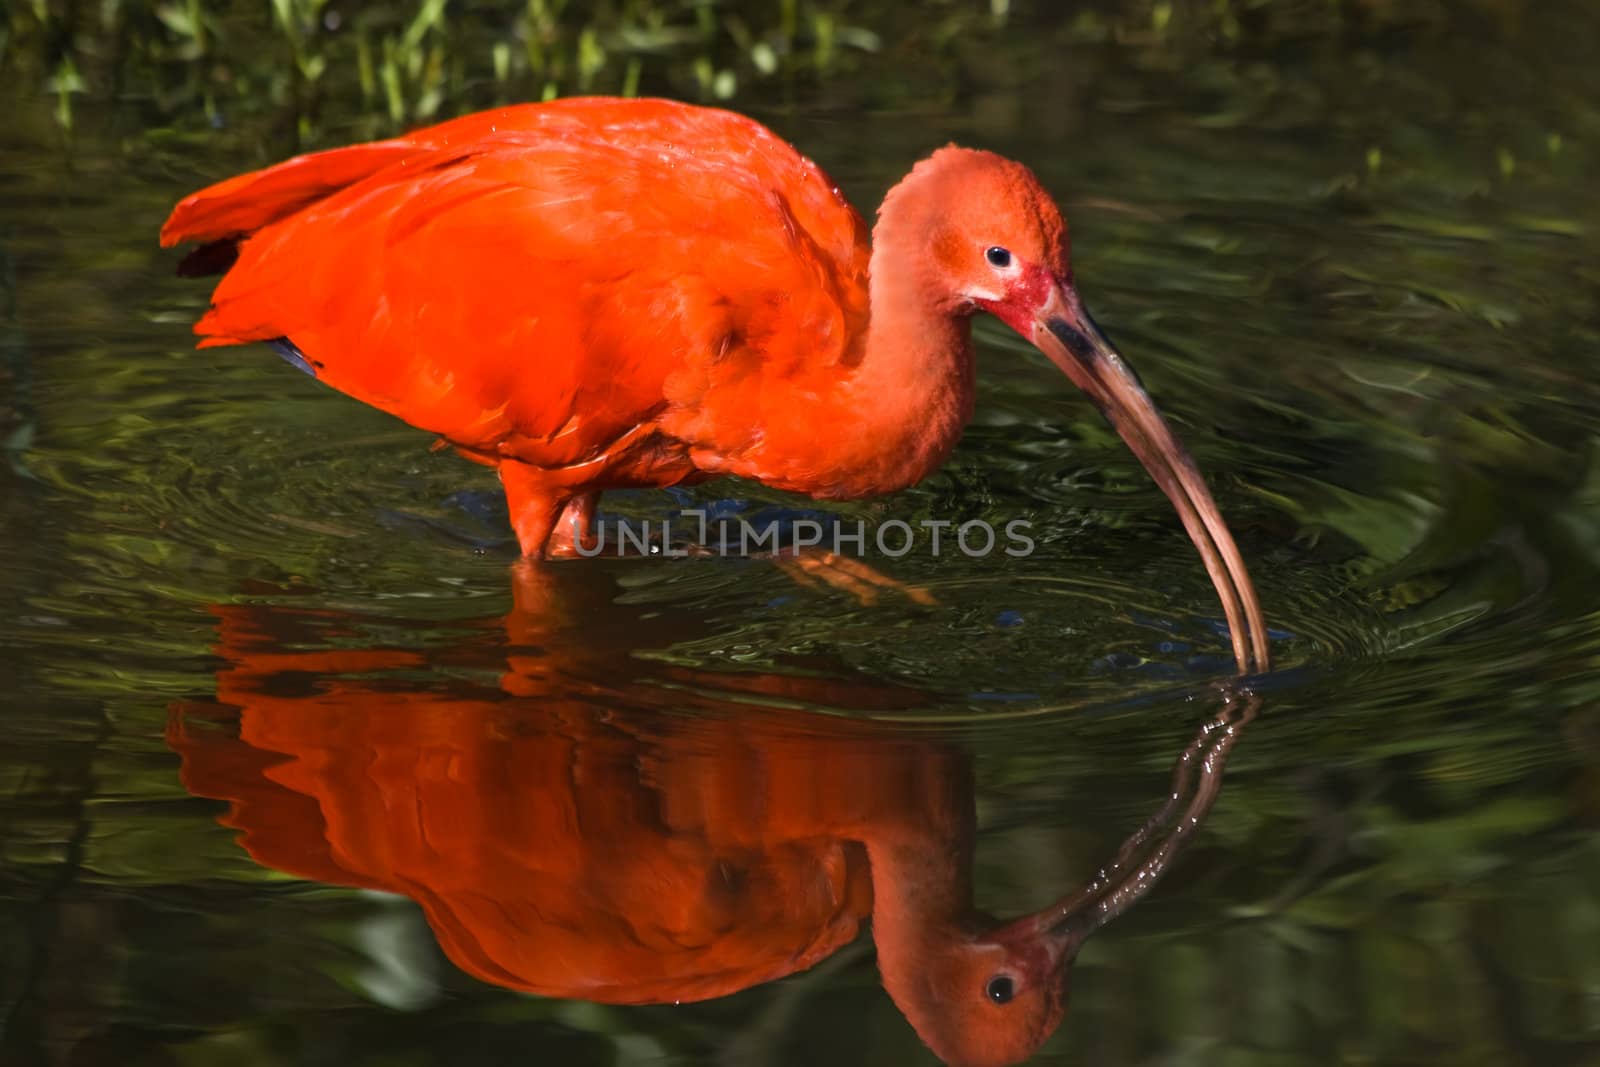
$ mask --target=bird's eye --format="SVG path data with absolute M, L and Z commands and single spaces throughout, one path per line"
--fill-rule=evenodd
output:
M 990 1000 L 997 1004 L 1004 1004 L 1012 1000 L 1015 995 L 1015 983 L 1012 977 L 1005 975 L 996 975 L 990 979 L 986 987 L 986 994 Z
M 998 246 L 994 246 L 987 249 L 986 256 L 987 261 L 994 267 L 1002 269 L 1009 267 L 1012 260 L 1011 253 L 1006 249 Z

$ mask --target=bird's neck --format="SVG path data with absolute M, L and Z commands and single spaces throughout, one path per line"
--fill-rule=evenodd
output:
M 966 753 L 957 748 L 875 737 L 865 746 L 833 757 L 828 765 L 854 785 L 835 794 L 846 806 L 830 812 L 831 832 L 859 842 L 866 851 L 872 882 L 872 925 L 884 970 L 914 970 L 923 949 L 968 931 L 972 920 L 972 870 L 976 828 L 972 768 Z
M 843 366 L 830 367 L 827 379 L 812 395 L 791 400 L 804 432 L 803 447 L 791 447 L 770 428 L 757 476 L 765 482 L 823 498 L 844 499 L 874 496 L 903 489 L 922 480 L 948 457 L 973 413 L 975 374 L 969 319 L 931 304 L 917 261 L 907 262 L 891 230 L 889 242 L 876 244 L 870 261 L 868 328 L 852 345 Z
M 871 497 L 905 488 L 927 476 L 947 458 L 973 413 L 975 373 L 969 317 L 931 299 L 930 268 L 919 245 L 900 236 L 908 230 L 886 216 L 875 229 L 868 284 L 869 313 L 865 329 L 845 347 L 842 361 L 814 367 L 814 376 L 795 382 L 751 446 L 720 457 L 714 470 L 753 478 L 769 485 L 827 499 Z
M 908 1012 L 917 1005 L 937 1002 L 937 991 L 927 987 L 935 970 L 930 964 L 944 957 L 954 946 L 972 936 L 977 918 L 972 902 L 970 832 L 950 834 L 886 835 L 866 843 L 873 887 L 872 927 L 881 977 L 890 996 Z
M 939 927 L 963 927 L 972 910 L 970 839 L 963 834 L 952 836 L 929 834 L 895 834 L 866 842 L 874 889 L 873 921 L 878 934 L 894 941 L 917 941 L 926 936 L 926 931 Z
M 879 479 L 870 492 L 890 492 L 918 482 L 945 461 L 972 415 L 975 393 L 975 368 L 969 319 L 931 301 L 921 265 L 902 248 L 896 232 L 879 225 L 870 267 L 870 317 L 859 361 L 852 374 L 840 382 L 841 392 L 855 420 L 852 435 L 863 453 L 858 460 Z

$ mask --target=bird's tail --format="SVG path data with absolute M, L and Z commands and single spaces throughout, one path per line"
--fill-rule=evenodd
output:
M 188 196 L 176 206 L 162 228 L 160 238 L 163 247 L 192 242 L 206 245 L 187 260 L 185 273 L 215 273 L 232 264 L 231 246 L 238 240 L 426 149 L 409 140 L 390 140 L 344 147 L 295 157 L 274 166 L 230 178 Z

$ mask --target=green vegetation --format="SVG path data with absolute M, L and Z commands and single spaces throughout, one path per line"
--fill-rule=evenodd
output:
M 109 2 L 98 4 L 18 4 L 4 33 L 5 63 L 58 98 L 61 122 L 70 123 L 75 99 L 135 96 L 163 115 L 203 113 L 214 118 L 236 111 L 291 106 L 310 122 L 331 97 L 358 92 L 360 106 L 397 126 L 492 103 L 576 93 L 666 93 L 705 100 L 728 100 L 754 86 L 782 93 L 857 69 L 859 57 L 885 51 L 884 31 L 913 32 L 915 49 L 938 53 L 961 37 L 1004 22 L 1006 4 L 936 3 L 911 18 L 891 5 L 819 0 L 729 3 L 634 0 L 589 4 L 557 0 L 423 0 L 401 4 L 341 4 L 324 0 L 272 0 L 271 4 L 199 0 L 146 3 Z
M 706 101 L 751 100 L 790 103 L 843 93 L 859 101 L 928 105 L 1050 64 L 1049 48 L 1071 42 L 1115 42 L 1179 64 L 1219 50 L 1245 59 L 1276 47 L 1436 29 L 1450 18 L 1447 6 L 1431 0 L 1101 0 L 1061 5 L 993 0 L 938 0 L 917 4 L 862 0 L 408 0 L 403 3 L 341 3 L 336 0 L 99 0 L 19 0 L 0 12 L 0 79 L 53 96 L 59 123 L 70 126 L 76 107 L 115 99 L 139 103 L 151 121 L 232 123 L 243 113 L 290 113 L 302 137 L 313 138 L 325 115 L 364 115 L 391 129 L 494 104 L 578 93 L 659 94 Z M 1485 17 L 1515 19 L 1527 0 L 1480 0 L 1473 6 Z

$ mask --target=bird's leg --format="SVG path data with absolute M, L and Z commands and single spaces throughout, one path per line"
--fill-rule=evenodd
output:
M 515 460 L 503 460 L 497 467 L 506 495 L 510 519 L 524 557 L 536 559 L 544 558 L 558 519 L 567 503 L 568 496 L 550 483 L 537 468 Z
M 556 662 L 545 650 L 553 636 L 572 624 L 571 612 L 554 569 L 537 559 L 525 558 L 514 563 L 510 569 L 513 603 L 511 611 L 501 620 L 506 638 L 505 667 L 499 678 L 500 689 L 514 696 L 530 697 L 549 693 Z
M 600 494 L 596 491 L 581 494 L 569 500 L 561 511 L 546 545 L 545 554 L 551 558 L 569 557 L 582 554 L 580 548 L 586 550 L 592 555 L 598 553 L 598 547 L 593 542 L 596 509 Z

